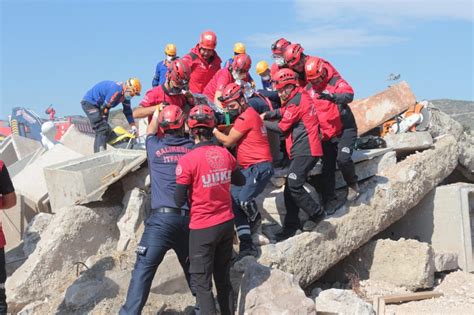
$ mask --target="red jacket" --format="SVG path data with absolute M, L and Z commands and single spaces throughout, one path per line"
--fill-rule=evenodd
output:
M 184 112 L 186 104 L 188 104 L 186 97 L 182 94 L 176 95 L 169 95 L 164 85 L 160 85 L 153 88 L 146 92 L 146 93 L 139 105 L 143 107 L 149 107 L 157 105 L 161 103 L 173 104 L 179 106 Z M 148 122 L 152 121 L 151 120 L 152 116 L 151 114 L 148 118 Z
M 221 60 L 216 51 L 214 55 L 211 59 L 210 63 L 203 59 L 199 52 L 198 44 L 189 53 L 183 56 L 182 60 L 185 60 L 189 65 L 191 69 L 191 73 L 189 85 L 189 88 L 192 93 L 202 93 L 205 87 L 208 83 L 221 67 Z
M 215 95 L 217 91 L 222 92 L 225 87 L 230 83 L 235 82 L 233 77 L 229 68 L 222 68 L 216 73 L 203 90 L 203 94 L 206 95 L 211 102 L 214 102 Z M 242 81 L 246 82 L 250 82 L 250 77 L 248 74 L 247 77 Z
M 338 109 L 340 118 L 339 118 L 342 122 L 340 128 L 357 128 L 351 111 L 347 104 L 353 101 L 354 96 L 354 92 L 351 86 L 347 83 L 333 66 L 327 61 L 323 60 L 324 62 L 323 67 L 327 70 L 327 75 L 324 81 L 317 86 L 311 86 L 312 94 L 313 99 L 317 98 L 322 91 L 326 90 L 334 95 L 334 102 L 324 101 L 325 103 L 329 103 L 336 105 Z M 335 113 L 331 113 L 328 119 L 335 119 Z M 336 133 L 339 126 L 334 126 Z M 333 134 L 333 132 L 329 132 L 329 134 Z M 326 104 L 326 107 L 330 105 Z M 330 112 L 332 109 L 328 109 Z
M 319 93 L 313 89 L 311 84 L 307 84 L 306 89 L 313 100 L 314 105 L 316 110 L 320 125 L 320 129 L 322 134 L 322 140 L 327 141 L 341 134 L 343 127 L 341 120 L 340 114 L 337 105 L 330 101 L 318 99 Z
M 267 113 L 264 119 L 281 119 L 277 124 L 270 122 L 266 122 L 266 126 L 271 130 L 283 133 L 285 137 L 287 153 L 290 159 L 303 156 L 310 156 L 319 157 L 323 155 L 319 131 L 319 120 L 312 99 L 305 89 L 301 87 L 296 87 L 292 93 L 288 101 L 278 109 Z

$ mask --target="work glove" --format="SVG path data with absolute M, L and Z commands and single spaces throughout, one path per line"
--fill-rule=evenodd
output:
M 134 135 L 138 135 L 138 130 L 136 126 L 134 125 L 132 125 L 130 130 L 130 134 L 131 133 Z
M 319 99 L 330 101 L 334 102 L 335 100 L 334 94 L 333 94 L 326 90 L 323 90 L 325 91 L 321 92 L 318 98 Z

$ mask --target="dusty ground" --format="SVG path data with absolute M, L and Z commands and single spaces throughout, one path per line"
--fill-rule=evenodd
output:
M 435 291 L 444 293 L 444 296 L 439 298 L 421 301 L 405 303 L 398 305 L 386 305 L 386 315 L 393 314 L 448 314 L 463 315 L 474 314 L 474 274 L 466 273 L 467 272 L 457 271 L 446 276 L 439 286 L 435 287 Z

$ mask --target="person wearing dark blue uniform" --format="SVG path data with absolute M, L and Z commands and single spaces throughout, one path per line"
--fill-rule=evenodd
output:
M 167 44 L 164 51 L 165 55 L 165 59 L 159 62 L 156 67 L 155 72 L 152 83 L 152 87 L 157 87 L 155 86 L 162 85 L 166 80 L 166 75 L 169 66 L 173 60 L 177 59 L 177 50 L 175 45 L 173 44 Z
M 91 123 L 92 127 L 95 132 L 94 152 L 98 152 L 106 149 L 106 143 L 114 134 L 108 122 L 108 116 L 111 109 L 122 103 L 123 107 L 123 112 L 134 133 L 137 130 L 135 124 L 131 107 L 131 98 L 136 95 L 139 96 L 141 91 L 141 82 L 136 78 L 130 78 L 125 83 L 112 81 L 101 81 L 91 88 L 84 96 L 81 102 L 82 107 L 84 111 Z
M 150 290 L 154 275 L 168 250 L 174 249 L 190 287 L 189 264 L 189 207 L 187 203 L 179 207 L 175 204 L 174 197 L 176 186 L 176 168 L 179 158 L 191 150 L 195 142 L 184 136 L 184 128 L 185 114 L 177 105 L 166 105 L 160 113 L 156 110 L 147 129 L 146 147 L 151 181 L 151 214 L 145 221 L 145 228 L 137 250 L 137 260 L 132 275 L 125 304 L 121 307 L 120 314 L 140 314 L 147 300 Z M 164 136 L 157 136 L 158 125 L 163 132 Z

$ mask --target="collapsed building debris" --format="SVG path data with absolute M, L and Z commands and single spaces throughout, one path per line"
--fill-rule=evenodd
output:
M 426 195 L 420 203 L 396 223 L 386 229 L 382 234 L 383 237 L 389 237 L 393 239 L 406 238 L 416 239 L 431 244 L 435 252 L 440 254 L 444 252 L 453 253 L 457 254 L 459 267 L 466 272 L 473 272 L 474 268 L 473 253 L 472 249 L 474 234 L 474 184 L 460 183 L 437 187 Z
M 453 136 L 448 135 L 435 140 L 434 148 L 410 156 L 388 170 L 384 171 L 375 178 L 368 181 L 364 186 L 365 191 L 357 203 L 348 207 L 347 212 L 338 214 L 320 223 L 315 231 L 303 233 L 280 243 L 263 246 L 259 263 L 294 274 L 301 286 L 305 287 L 318 279 L 326 270 L 365 243 L 372 237 L 398 220 L 412 208 L 431 190 L 453 171 L 457 163 L 458 153 L 458 146 Z M 282 206 L 273 204 L 273 210 Z
M 374 308 L 356 293 L 359 288 L 368 300 L 377 295 L 406 294 L 411 290 L 431 288 L 442 281 L 433 277 L 434 273 L 455 270 L 459 266 L 464 270 L 470 269 L 468 242 L 474 233 L 466 234 L 466 222 L 472 222 L 472 187 L 464 184 L 437 187 L 457 166 L 468 176 L 473 175 L 474 139 L 446 114 L 430 107 L 432 113 L 428 131 L 386 135 L 387 148 L 354 151 L 353 157 L 363 193 L 355 202 L 348 203 L 323 221 L 313 231 L 302 233 L 280 243 L 261 246 L 259 259 L 245 258 L 248 264 L 235 264 L 241 279 L 234 282 L 239 314 L 314 314 L 318 312 L 343 312 L 356 310 L 361 314 L 374 314 Z M 48 313 L 99 314 L 117 313 L 125 298 L 135 257 L 134 249 L 143 231 L 143 220 L 150 211 L 150 180 L 144 152 L 120 150 L 92 154 L 92 138 L 71 126 L 58 145 L 48 152 L 35 144 L 28 150 L 16 151 L 12 141 L 4 142 L 0 148 L 0 159 L 4 152 L 15 152 L 10 164 L 19 197 L 17 207 L 3 213 L 4 225 L 8 244 L 21 245 L 14 249 L 27 258 L 6 283 L 11 310 L 44 314 Z M 162 310 L 184 314 L 194 302 L 175 254 L 170 252 L 165 257 L 153 282 L 150 297 L 143 311 L 156 313 Z M 359 134 L 365 133 L 404 111 L 417 102 L 407 84 L 402 82 L 377 95 L 351 104 L 359 126 Z M 284 170 L 279 170 L 272 181 L 279 189 L 269 185 L 258 199 L 263 218 L 263 232 L 271 239 L 285 214 L 283 199 Z M 313 288 L 311 298 L 307 297 L 301 287 L 307 289 L 331 267 L 349 261 L 360 276 L 360 287 L 349 291 L 345 285 L 334 285 L 338 290 Z M 449 283 L 453 278 L 473 281 L 464 273 L 449 274 L 437 289 L 445 295 L 437 299 L 445 306 L 452 300 L 460 302 L 453 292 L 442 290 L 444 282 Z M 106 191 L 117 184 L 121 187 L 113 202 L 93 202 L 103 199 Z M 444 224 L 465 234 L 445 233 L 442 237 L 435 233 Z M 274 137 L 272 155 L 280 156 L 278 135 Z M 442 217 L 434 206 L 443 207 L 445 200 L 451 200 Z M 339 171 L 336 176 L 336 188 L 346 187 Z M 470 299 L 469 285 L 462 285 L 463 298 Z M 449 240 L 450 246 L 438 246 L 438 236 Z M 445 189 L 452 194 L 438 201 Z M 317 166 L 310 176 L 320 174 L 321 167 Z M 418 234 L 406 234 L 404 229 L 417 230 Z M 424 239 L 424 233 L 431 228 L 434 233 Z M 406 240 L 395 241 L 376 239 L 381 237 Z M 409 310 L 412 303 L 428 303 L 423 301 L 407 303 L 404 307 Z M 312 186 L 307 184 L 314 197 L 318 197 Z M 405 158 L 397 163 L 396 154 Z M 39 212 L 54 212 L 34 217 Z M 32 185 L 40 187 L 31 194 Z M 387 305 L 387 310 L 393 309 L 398 306 Z M 465 306 L 454 309 L 462 311 Z

